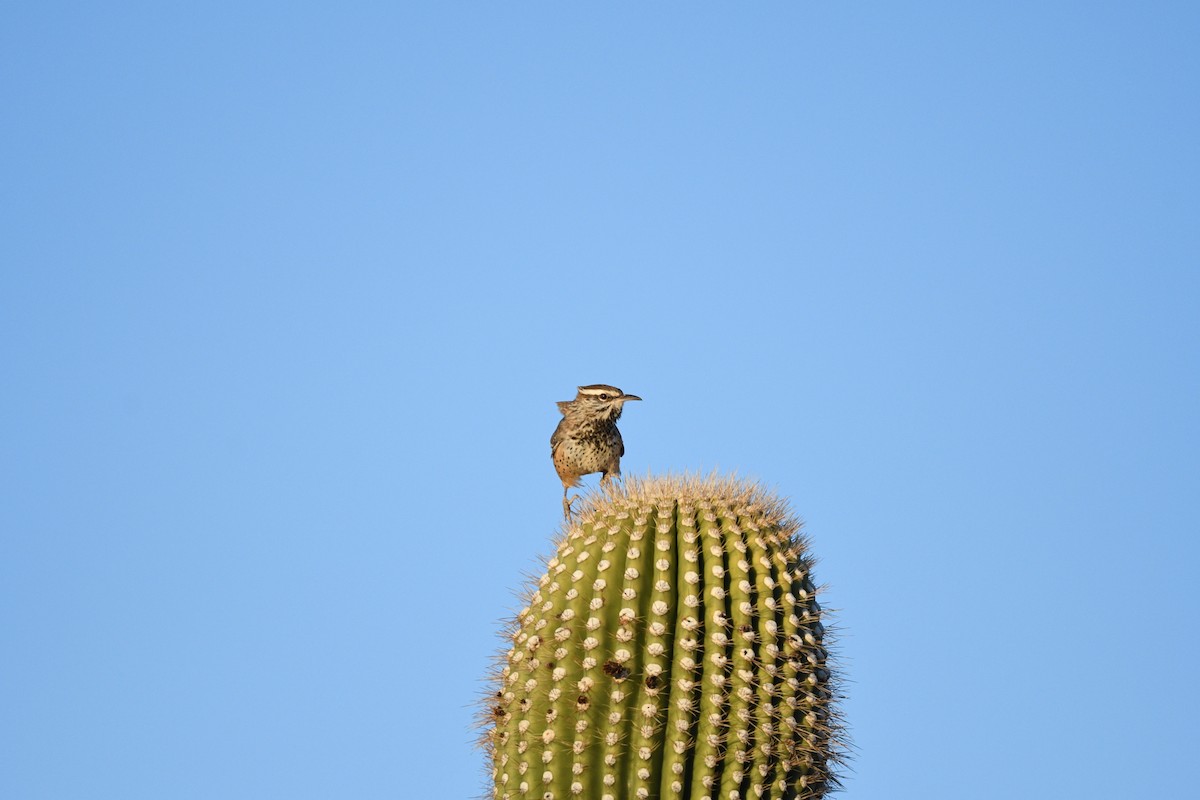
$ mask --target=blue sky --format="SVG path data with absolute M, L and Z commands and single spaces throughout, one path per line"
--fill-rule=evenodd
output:
M 0 14 L 0 580 L 0 795 L 17 800 L 473 797 L 483 786 L 483 760 L 472 746 L 472 707 L 516 587 L 549 548 L 561 511 L 547 440 L 577 383 L 608 382 L 646 398 L 625 415 L 626 473 L 721 469 L 759 478 L 787 496 L 806 523 L 839 625 L 855 759 L 845 781 L 849 798 L 941 799 L 1186 797 L 1199 736 L 1196 670 L 1200 238 L 1200 9 L 1194 3 L 1041 3 L 475 4 L 9 4 Z

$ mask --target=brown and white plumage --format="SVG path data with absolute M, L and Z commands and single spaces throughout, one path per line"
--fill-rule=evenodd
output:
M 624 443 L 616 424 L 622 414 L 624 403 L 631 400 L 641 400 L 639 396 L 626 394 L 616 387 L 602 384 L 580 386 L 575 400 L 557 402 L 558 407 L 563 416 L 551 438 L 552 461 L 564 487 L 564 514 L 570 517 L 570 503 L 567 498 L 567 489 L 579 485 L 579 480 L 583 475 L 602 472 L 602 483 L 608 481 L 612 475 L 620 475 L 620 459 L 625 453 Z

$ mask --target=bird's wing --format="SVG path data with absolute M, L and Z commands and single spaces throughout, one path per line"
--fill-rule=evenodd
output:
M 563 428 L 564 428 L 565 418 L 559 422 L 559 423 L 551 437 L 550 441 L 552 455 L 558 446 L 566 437 Z

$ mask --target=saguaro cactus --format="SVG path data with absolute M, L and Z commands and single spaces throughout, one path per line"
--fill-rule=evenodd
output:
M 510 626 L 511 647 L 501 654 L 486 705 L 484 743 L 491 755 L 496 800 L 566 800 L 820 798 L 837 784 L 832 768 L 839 761 L 839 728 L 833 704 L 836 694 L 806 542 L 783 503 L 755 485 L 731 479 L 628 478 L 586 498 L 577 521 L 564 530 L 544 575 L 529 588 L 527 604 Z

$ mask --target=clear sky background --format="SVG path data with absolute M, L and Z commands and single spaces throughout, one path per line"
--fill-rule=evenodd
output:
M 1193 797 L 1199 736 L 1197 454 L 1200 449 L 1200 6 L 1193 2 L 340 3 L 46 3 L 0 9 L 0 796 L 14 800 L 217 800 L 474 797 L 484 786 L 484 760 L 473 747 L 473 705 L 516 588 L 548 550 L 562 512 L 547 440 L 577 383 L 608 382 L 646 398 L 625 414 L 626 473 L 731 470 L 777 487 L 805 520 L 840 628 L 847 715 L 857 751 L 843 797 L 901 800 Z

